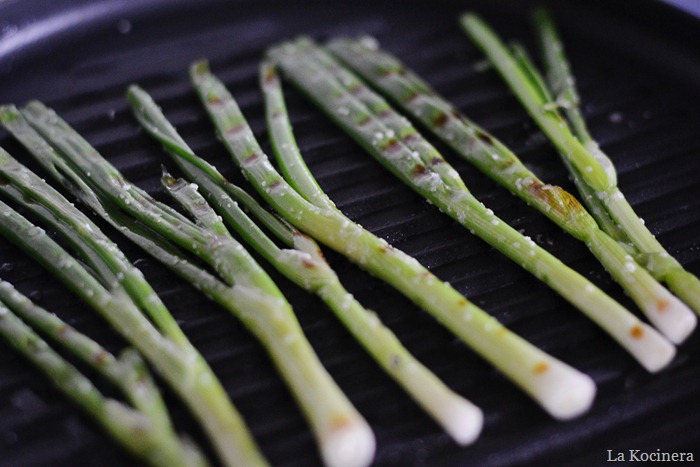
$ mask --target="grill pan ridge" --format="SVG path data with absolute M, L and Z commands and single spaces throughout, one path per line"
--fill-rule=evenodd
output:
M 366 307 L 373 308 L 409 349 L 451 387 L 483 408 L 486 417 L 483 435 L 472 447 L 458 448 L 362 351 L 320 301 L 295 287 L 260 261 L 287 295 L 322 362 L 373 428 L 378 441 L 377 466 L 436 465 L 604 465 L 609 451 L 636 449 L 687 451 L 700 447 L 700 338 L 697 333 L 681 346 L 672 367 L 650 376 L 598 329 L 557 295 L 420 198 L 385 171 L 290 86 L 286 86 L 292 122 L 304 156 L 320 183 L 344 213 L 418 260 L 525 339 L 595 378 L 599 392 L 591 412 L 573 421 L 557 423 L 427 315 L 396 292 L 328 250 L 323 250 L 345 285 Z M 209 57 L 214 71 L 227 83 L 266 150 L 262 98 L 257 86 L 257 64 L 267 46 L 303 33 L 322 40 L 338 35 L 369 33 L 431 83 L 441 94 L 512 148 L 542 179 L 575 190 L 556 154 L 494 72 L 478 66 L 483 57 L 460 31 L 455 18 L 462 10 L 475 9 L 508 38 L 519 38 L 532 48 L 532 33 L 524 17 L 532 2 L 499 1 L 387 2 L 182 2 L 107 0 L 95 2 L 75 1 L 36 1 L 31 11 L 19 1 L 0 5 L 0 102 L 21 104 L 36 97 L 55 109 L 133 181 L 161 200 L 160 164 L 174 170 L 160 148 L 138 129 L 123 97 L 128 83 L 136 82 L 152 94 L 191 146 L 235 182 L 246 185 L 217 139 L 187 80 L 187 65 L 196 58 Z M 625 1 L 558 2 L 553 11 L 562 31 L 593 133 L 618 167 L 621 189 L 658 238 L 688 270 L 700 275 L 700 74 L 700 22 L 662 4 L 640 1 L 633 12 Z M 251 428 L 263 451 L 274 465 L 303 466 L 320 464 L 314 441 L 298 409 L 262 350 L 240 323 L 98 221 L 145 274 L 193 342 L 210 363 Z M 5 343 L 0 341 L 0 466 L 120 466 L 134 462 Z M 436 144 L 474 194 L 497 213 L 630 308 L 636 309 L 584 247 L 444 147 Z M 122 349 L 123 341 L 84 305 L 18 250 L 0 238 L 0 276 L 112 350 Z M 177 427 L 207 447 L 201 431 L 173 394 L 163 389 Z M 0 145 L 34 169 L 28 155 L 3 130 Z

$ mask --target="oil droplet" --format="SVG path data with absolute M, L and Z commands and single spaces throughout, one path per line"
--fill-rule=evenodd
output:
M 619 123 L 623 121 L 623 114 L 620 112 L 611 112 L 613 113 L 609 114 L 608 118 L 611 123 Z
M 131 32 L 132 28 L 132 24 L 129 20 L 125 19 L 120 19 L 117 23 L 117 28 L 118 32 L 125 35 Z

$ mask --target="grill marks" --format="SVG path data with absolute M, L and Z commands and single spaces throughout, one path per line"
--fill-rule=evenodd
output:
M 422 54 L 413 56 L 416 63 L 411 66 L 433 83 L 442 83 L 439 92 L 453 102 L 461 101 L 473 102 L 462 109 L 468 115 L 473 116 L 477 122 L 501 122 L 506 121 L 515 123 L 497 128 L 489 126 L 489 131 L 496 133 L 503 141 L 510 141 L 503 134 L 515 135 L 522 142 L 519 135 L 522 131 L 522 126 L 528 119 L 517 112 L 517 118 L 513 116 L 518 106 L 497 79 L 474 71 L 473 64 L 480 59 L 480 54 L 464 45 L 467 41 L 463 37 L 451 35 L 446 39 L 444 32 L 427 35 L 424 30 L 411 31 L 395 26 L 392 31 L 379 31 L 388 40 L 392 35 L 401 39 L 399 55 L 408 58 L 413 50 L 420 50 Z M 413 244 L 410 240 L 423 233 L 420 219 L 443 221 L 439 216 L 426 216 L 427 209 L 417 198 L 410 196 L 394 196 L 395 190 L 406 191 L 400 183 L 382 173 L 382 169 L 368 163 L 363 174 L 362 194 L 343 208 L 348 212 L 352 212 L 355 219 L 372 216 L 380 210 L 386 218 L 382 225 L 388 226 L 398 239 L 403 239 L 400 246 Z M 217 145 L 210 125 L 205 121 L 203 116 L 191 95 L 191 91 L 186 79 L 183 65 L 181 74 L 157 74 L 147 67 L 131 68 L 129 79 L 136 80 L 142 85 L 152 91 L 157 88 L 160 105 L 166 105 L 170 111 L 175 110 L 175 123 L 182 126 L 187 140 L 193 139 L 207 142 L 208 148 Z M 227 57 L 217 63 L 221 74 L 234 88 L 234 93 L 238 99 L 244 113 L 250 118 L 255 115 L 260 115 L 262 106 L 254 73 L 259 59 L 263 52 L 262 48 L 272 42 L 271 40 L 260 40 L 260 46 L 253 50 L 242 47 L 227 46 Z M 133 182 L 143 187 L 160 187 L 158 165 L 163 162 L 169 163 L 158 148 L 145 142 L 145 138 L 133 138 L 133 131 L 122 131 L 119 139 L 110 142 L 110 147 L 105 149 L 106 155 L 113 155 L 121 160 L 119 148 L 139 146 L 133 151 L 132 162 L 129 162 L 129 175 Z M 80 88 L 76 87 L 76 94 L 65 97 L 57 96 L 57 108 L 68 111 L 76 117 L 70 121 L 93 122 L 97 117 L 97 109 L 104 115 L 103 108 L 106 98 L 118 102 L 122 97 L 127 81 L 124 75 L 125 82 L 105 87 L 101 86 L 99 90 L 81 92 Z M 245 340 L 246 336 L 242 336 L 246 344 L 239 343 L 231 345 L 229 335 L 217 331 L 221 328 L 218 315 L 208 313 L 209 310 L 202 310 L 202 314 L 198 316 L 200 324 L 190 326 L 190 331 L 196 331 L 200 337 L 207 328 L 215 329 L 220 339 L 212 344 L 210 339 L 208 345 L 220 345 L 219 349 L 226 349 L 211 360 L 225 368 L 231 359 L 245 361 L 251 353 L 255 352 L 255 346 Z M 329 138 L 326 132 L 326 141 L 321 145 L 302 134 L 298 135 L 302 152 L 309 160 L 309 165 L 313 168 L 314 158 L 324 160 L 334 157 L 339 146 L 351 145 L 347 142 L 335 137 Z M 457 237 L 479 244 L 478 253 L 470 253 L 471 262 L 477 256 L 479 265 L 485 265 L 480 274 L 499 274 L 497 267 L 503 267 L 503 262 L 495 262 L 495 267 L 488 262 L 495 257 L 483 251 L 480 240 L 472 239 L 468 233 L 453 229 L 445 234 L 451 243 Z M 593 130 L 609 128 L 604 142 L 607 147 L 615 146 L 612 156 L 619 154 L 625 158 L 624 147 L 636 136 L 628 132 L 621 135 L 612 129 L 606 120 L 608 116 L 602 115 L 600 124 Z M 474 193 L 481 199 L 493 201 L 493 205 L 498 205 L 500 210 L 507 211 L 517 203 L 510 195 L 505 194 L 498 188 L 483 184 L 475 184 L 480 191 Z M 461 267 L 459 277 L 451 278 L 454 284 L 468 284 L 470 298 L 474 299 L 484 293 L 479 287 L 479 282 L 476 271 Z M 305 105 L 290 107 L 294 120 L 306 119 L 314 123 L 308 126 L 318 133 L 318 123 L 322 118 L 319 114 L 312 111 Z M 435 256 L 428 257 L 431 267 L 437 268 L 455 261 L 454 256 L 450 256 L 451 247 L 435 248 Z M 102 118 L 99 124 L 80 126 L 88 140 L 93 140 L 101 133 L 107 131 L 114 123 Z M 630 98 L 622 93 L 618 96 L 614 95 L 606 96 L 606 104 L 611 109 L 624 111 Z M 354 174 L 343 164 L 342 157 L 337 164 L 337 169 L 319 180 L 324 186 L 324 180 L 335 178 L 348 178 Z M 382 202 L 366 202 L 368 198 L 376 197 L 378 192 L 382 193 L 381 198 L 392 198 L 393 204 L 397 198 L 401 199 L 400 204 L 387 209 Z M 223 172 L 238 175 L 238 170 L 231 167 L 229 159 L 221 158 L 214 162 Z M 662 198 L 669 198 L 671 193 L 695 193 L 692 185 L 682 186 L 671 191 L 667 186 L 666 191 L 661 193 Z M 687 225 L 698 224 L 698 218 L 688 214 L 687 219 L 676 224 L 692 233 L 696 231 Z M 298 463 L 305 464 L 315 463 L 314 454 L 299 452 Z M 251 120 L 255 134 L 261 136 L 265 134 L 261 118 Z M 571 335 L 580 335 L 568 321 L 556 330 Z M 397 327 L 414 329 L 410 317 L 413 313 L 406 313 Z M 297 448 L 297 444 L 287 443 L 287 447 L 282 446 L 277 460 L 285 460 L 282 456 Z M 422 333 L 414 332 L 406 344 L 420 346 L 420 340 L 424 337 Z M 282 412 L 281 417 L 274 420 L 286 420 L 291 426 L 288 430 L 298 430 L 301 422 L 295 424 L 289 421 L 294 419 Z M 272 380 L 267 373 L 263 373 L 263 380 L 276 391 L 281 391 L 276 380 Z M 418 213 L 413 217 L 406 216 L 397 223 L 395 217 L 391 217 L 397 210 L 402 213 L 411 212 Z M 584 99 L 591 101 L 595 98 L 596 89 L 585 88 Z M 630 328 L 630 337 L 637 339 L 642 338 L 641 329 Z M 542 197 L 552 194 L 542 186 L 532 187 Z M 497 420 L 506 420 L 510 409 L 499 409 Z M 484 378 L 491 387 L 495 387 L 487 372 L 476 374 L 477 378 Z M 124 115 L 123 121 L 132 129 L 137 128 L 128 115 Z M 629 165 L 629 177 L 634 180 L 637 163 Z M 424 165 L 415 167 L 417 175 L 430 169 Z M 394 441 L 393 446 L 400 446 L 393 435 L 387 435 L 385 431 L 385 438 L 389 441 Z M 113 64 L 105 58 L 105 71 L 111 73 Z M 659 136 L 670 142 L 672 151 L 674 150 L 673 141 L 659 131 Z M 658 190 L 648 190 L 654 192 L 653 197 L 644 201 L 659 200 Z M 537 365 L 532 371 L 539 374 L 548 370 Z M 246 163 L 254 163 L 259 154 L 251 154 Z M 197 306 L 208 307 L 207 303 L 197 296 Z M 442 163 L 441 159 L 433 158 L 428 165 L 438 165 Z M 164 281 L 161 285 L 172 284 L 172 278 L 166 274 Z M 483 447 L 476 445 L 471 452 L 483 453 Z M 455 61 L 455 48 L 465 59 Z M 479 135 L 481 141 L 489 145 L 488 135 Z M 658 312 L 663 312 L 667 304 L 657 303 Z M 444 368 L 454 368 L 453 360 L 448 360 Z M 7 389 L 11 383 L 5 381 L 0 385 L 0 389 Z M 243 387 L 233 388 L 239 394 L 247 393 Z M 610 377 L 619 381 L 624 375 L 617 373 Z M 456 160 L 448 151 L 444 154 L 451 162 Z M 226 319 L 224 327 L 235 327 L 230 320 Z M 411 142 L 415 139 L 415 135 L 407 135 L 404 139 Z M 450 117 L 446 115 L 438 118 L 446 124 Z M 183 290 L 178 290 L 173 299 L 180 301 L 177 296 L 183 294 Z M 440 244 L 441 236 L 434 233 L 436 244 Z M 139 250 L 130 249 L 135 252 L 135 257 L 143 257 Z M 266 423 L 271 423 L 267 421 L 256 421 L 258 428 Z M 95 115 L 86 119 L 84 111 Z M 526 338 L 536 333 L 526 330 Z M 401 416 L 401 423 L 412 423 Z M 482 100 L 474 100 L 476 96 L 487 96 Z M 517 314 L 517 309 L 508 309 L 509 313 Z M 263 361 L 262 357 L 253 357 L 253 361 Z M 149 279 L 153 278 L 153 267 L 149 272 Z M 370 408 L 381 414 L 382 408 Z M 342 426 L 344 420 L 336 420 L 337 425 Z M 337 190 L 347 190 L 347 185 L 343 185 Z M 418 95 L 406 97 L 409 100 L 416 99 Z M 106 83 L 111 83 L 120 78 L 112 78 Z M 334 197 L 334 190 L 329 190 L 330 197 Z M 360 154 L 355 158 L 361 160 L 365 156 Z M 520 211 L 525 215 L 525 208 L 516 208 Z M 525 229 L 529 228 L 531 224 L 522 224 Z M 8 253 L 7 248 L 2 248 L 3 254 Z M 532 304 L 538 303 L 537 299 L 533 297 Z M 313 34 L 318 35 L 322 32 L 315 30 Z M 359 87 L 352 92 L 362 92 Z M 673 152 L 666 151 L 666 158 Z M 439 59 L 433 53 L 437 49 Z M 244 73 L 239 72 L 245 64 Z M 289 88 L 290 98 L 294 92 Z M 324 35 L 333 31 L 322 31 Z M 386 394 L 386 388 L 379 394 Z M 313 147 L 314 151 L 309 151 L 308 147 Z M 546 295 L 547 299 L 551 300 L 551 295 Z M 381 232 L 389 229 L 379 228 Z M 616 358 L 617 352 L 610 357 Z M 352 22 L 352 16 L 346 19 Z M 438 29 L 430 25 L 431 30 Z M 211 351 L 206 357 L 212 357 Z M 377 419 L 382 415 L 373 415 Z M 188 42 L 181 42 L 185 47 Z M 350 170 L 357 170 L 355 165 Z M 536 313 L 543 313 L 540 308 Z M 471 96 L 465 100 L 463 96 Z M 560 310 L 555 311 L 557 317 Z M 37 416 L 33 420 L 41 420 Z M 4 255 L 3 260 L 10 256 Z M 689 379 L 686 383 L 693 384 Z M 270 443 L 273 448 L 278 446 Z M 385 451 L 384 459 L 388 458 Z M 518 270 L 514 265 L 512 270 Z M 298 309 L 303 312 L 303 306 Z M 351 360 L 348 365 L 354 365 Z M 256 387 L 261 387 L 259 381 Z M 397 38 L 394 45 L 399 43 Z M 159 291 L 165 290 L 160 286 Z M 467 371 L 474 371 L 472 367 Z M 493 424 L 499 425 L 500 421 Z M 605 84 L 599 80 L 601 85 Z M 387 310 L 377 310 L 383 312 Z M 508 451 L 503 452 L 508 455 Z
M 419 163 L 415 165 L 412 171 L 412 175 L 415 177 L 419 177 L 425 175 L 429 172 L 428 168 L 424 165 Z
M 392 137 L 388 140 L 387 141 L 383 149 L 383 151 L 388 153 L 391 154 L 395 153 L 401 149 L 401 145 L 397 139 Z
M 448 114 L 444 112 L 439 112 L 433 117 L 432 121 L 433 125 L 439 128 L 441 128 L 445 126 L 449 120 L 450 118 Z
M 238 123 L 226 129 L 226 136 L 234 137 L 236 136 L 240 136 L 240 134 L 246 131 L 246 124 L 242 123 Z M 217 95 L 216 100 L 217 98 L 217 103 L 221 103 L 221 99 L 220 101 Z M 258 155 L 254 154 L 253 156 L 258 157 L 256 156 Z
M 540 181 L 536 179 L 530 179 L 530 182 L 526 185 L 526 189 L 536 197 L 551 206 L 553 210 L 562 215 L 569 215 L 583 212 L 583 207 L 575 197 L 570 193 L 564 190 L 559 187 L 548 184 L 544 184 Z
M 223 102 L 220 97 L 216 94 L 212 93 L 207 96 L 207 100 L 210 104 L 217 105 L 221 105 Z
M 489 135 L 481 131 L 480 131 L 476 133 L 476 136 L 479 140 L 488 145 L 493 145 L 493 138 Z
M 544 362 L 540 362 L 534 366 L 533 371 L 536 375 L 541 375 L 545 373 L 549 370 L 549 366 L 548 364 Z
M 630 329 L 630 333 L 631 337 L 638 340 L 642 338 L 644 335 L 644 331 L 641 326 L 635 326 Z

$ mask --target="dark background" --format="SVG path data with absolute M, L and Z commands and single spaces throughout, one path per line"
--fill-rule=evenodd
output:
M 298 140 L 311 169 L 337 205 L 353 219 L 411 255 L 527 340 L 595 378 L 599 393 L 591 411 L 574 421 L 557 423 L 438 324 L 396 292 L 330 252 L 327 256 L 348 288 L 390 326 L 409 349 L 451 387 L 483 408 L 486 417 L 483 435 L 472 447 L 458 448 L 358 347 L 322 303 L 271 272 L 291 301 L 308 336 L 329 371 L 375 430 L 378 443 L 376 465 L 602 465 L 609 450 L 694 450 L 700 446 L 700 339 L 697 332 L 680 349 L 671 367 L 656 375 L 648 374 L 602 332 L 549 289 L 435 209 L 386 172 L 291 88 L 288 103 Z M 125 86 L 136 81 L 155 97 L 192 147 L 233 180 L 244 183 L 217 140 L 188 82 L 186 68 L 193 59 L 209 57 L 214 71 L 227 83 L 266 149 L 261 93 L 257 89 L 257 62 L 268 45 L 304 33 L 320 40 L 343 34 L 371 33 L 468 115 L 510 146 L 544 180 L 574 190 L 555 152 L 493 71 L 480 71 L 483 57 L 460 31 L 455 18 L 468 8 L 483 14 L 505 38 L 521 39 L 536 54 L 527 16 L 530 1 L 475 1 L 283 2 L 45 1 L 6 1 L 0 4 L 0 101 L 21 104 L 36 97 L 54 108 L 133 181 L 161 199 L 160 164 L 170 165 L 159 148 L 137 127 L 124 98 Z M 649 1 L 556 1 L 553 10 L 567 47 L 592 132 L 618 167 L 621 190 L 669 252 L 694 273 L 700 274 L 700 26 L 698 20 L 663 4 Z M 214 369 L 274 465 L 302 466 L 319 464 L 312 435 L 260 346 L 232 317 L 105 227 L 145 274 Z M 0 466 L 129 465 L 134 462 L 5 343 L 0 341 Z M 474 193 L 499 215 L 634 310 L 633 305 L 583 246 L 447 150 L 443 151 Z M 121 339 L 56 281 L 4 240 L 0 240 L 0 276 L 116 352 L 124 345 Z M 179 429 L 206 443 L 188 413 L 166 388 L 164 392 Z M 35 167 L 18 144 L 2 131 L 0 145 L 29 166 Z

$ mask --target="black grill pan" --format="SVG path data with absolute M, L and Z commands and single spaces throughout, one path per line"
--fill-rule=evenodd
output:
M 366 305 L 376 310 L 409 349 L 453 388 L 485 409 L 486 421 L 482 438 L 472 447 L 458 448 L 359 348 L 320 302 L 273 273 L 298 313 L 302 325 L 322 361 L 376 431 L 378 466 L 441 465 L 605 465 L 609 450 L 688 451 L 700 458 L 700 338 L 697 333 L 683 345 L 669 370 L 650 376 L 599 330 L 553 292 L 440 213 L 391 176 L 291 88 L 288 103 L 302 151 L 318 180 L 345 213 L 419 260 L 527 340 L 594 377 L 600 391 L 591 412 L 567 424 L 554 421 L 425 314 L 395 292 L 329 251 L 328 257 L 349 289 Z M 22 103 L 37 97 L 56 109 L 132 180 L 162 200 L 158 178 L 166 156 L 134 123 L 123 95 L 128 84 L 135 81 L 152 93 L 194 149 L 235 181 L 245 184 L 216 140 L 188 82 L 186 68 L 193 59 L 208 57 L 214 70 L 230 87 L 258 136 L 265 140 L 261 96 L 257 88 L 257 62 L 269 44 L 304 33 L 321 40 L 342 34 L 369 33 L 426 78 L 437 90 L 514 149 L 544 180 L 574 189 L 553 150 L 493 71 L 482 69 L 482 56 L 458 29 L 456 15 L 469 7 L 481 13 L 509 38 L 518 38 L 533 46 L 526 14 L 531 1 L 442 1 L 273 2 L 78 0 L 7 0 L 0 4 L 0 102 Z M 592 131 L 619 168 L 621 189 L 663 244 L 692 272 L 700 273 L 700 22 L 663 4 L 649 1 L 566 1 L 552 5 L 579 83 Z M 236 320 L 105 227 L 143 271 L 219 376 L 269 459 L 276 465 L 303 466 L 320 464 L 313 439 L 294 403 L 260 347 Z M 134 462 L 6 344 L 0 341 L 0 466 L 131 466 Z M 497 213 L 631 308 L 635 308 L 584 247 L 445 149 L 445 156 L 459 171 L 474 193 Z M 54 279 L 0 238 L 0 276 L 115 351 L 123 346 L 121 339 Z M 178 428 L 206 444 L 192 419 L 171 393 L 165 392 Z M 35 168 L 18 144 L 2 132 L 0 146 Z

